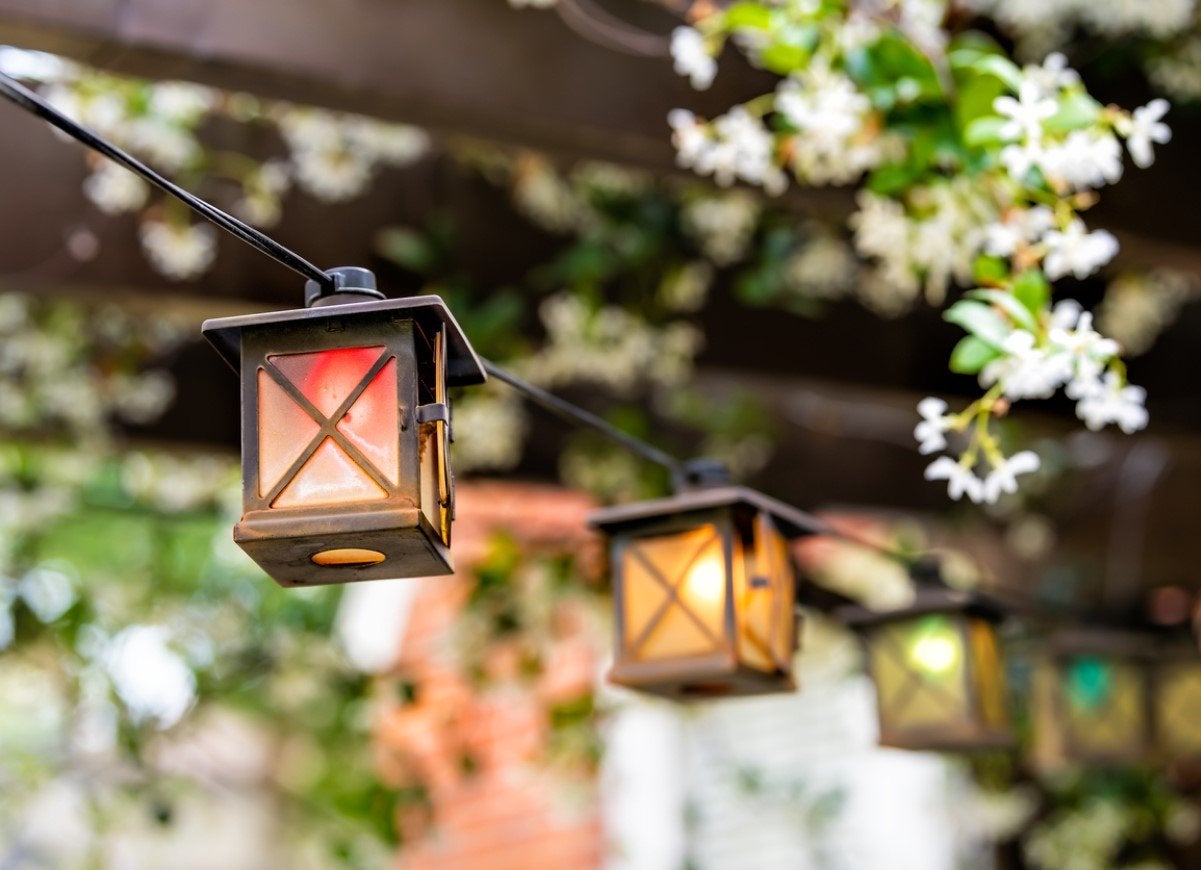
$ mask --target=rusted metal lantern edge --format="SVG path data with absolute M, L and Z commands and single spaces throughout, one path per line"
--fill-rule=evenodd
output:
M 728 583 L 734 567 L 733 543 L 757 515 L 765 515 L 784 541 L 813 532 L 811 519 L 787 505 L 748 488 L 737 486 L 709 486 L 686 490 L 669 497 L 593 511 L 587 519 L 589 526 L 608 535 L 614 552 L 633 540 L 677 534 L 706 525 L 714 525 L 721 536 Z M 607 678 L 613 683 L 679 701 L 702 700 L 793 691 L 796 687 L 790 663 L 766 671 L 750 665 L 740 658 L 738 616 L 732 600 L 727 602 L 720 648 L 702 654 L 641 661 L 626 658 L 624 580 L 615 567 L 613 590 L 615 610 L 615 662 Z M 797 647 L 797 628 L 795 616 L 795 564 L 787 557 L 789 590 L 776 589 L 775 594 L 786 598 L 790 622 L 787 644 L 790 651 Z
M 995 633 L 996 628 L 1007 616 L 1007 608 L 985 594 L 938 585 L 921 585 L 916 589 L 913 601 L 904 607 L 887 610 L 874 610 L 858 604 L 841 606 L 833 611 L 833 617 L 857 633 L 867 656 L 878 699 L 880 745 L 911 750 L 943 752 L 972 752 L 1013 749 L 1017 740 L 1010 726 L 1003 671 L 994 675 L 995 681 L 988 685 L 980 668 L 995 665 L 977 661 L 979 651 L 973 648 L 969 621 L 974 620 L 988 624 L 995 654 L 1000 652 Z M 964 717 L 936 724 L 896 725 L 890 719 L 892 711 L 886 709 L 873 652 L 877 632 L 891 626 L 918 619 L 925 616 L 944 616 L 953 621 L 966 658 L 961 688 L 964 693 Z M 999 696 L 990 700 L 985 693 L 991 691 Z M 995 666 L 1002 665 L 999 656 Z
M 343 322 L 348 325 L 358 321 L 372 321 L 384 314 L 394 314 L 412 319 L 424 327 L 445 327 L 448 344 L 446 377 L 448 386 L 467 386 L 484 383 L 487 379 L 483 365 L 455 318 L 440 296 L 427 295 L 300 309 L 293 309 L 204 320 L 201 333 L 235 372 L 240 372 L 242 335 L 245 330 L 265 326 L 292 324 L 318 324 L 324 322 Z

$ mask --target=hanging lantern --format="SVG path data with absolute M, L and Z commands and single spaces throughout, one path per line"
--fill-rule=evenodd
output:
M 1201 719 L 1201 656 L 1194 640 L 1170 646 L 1160 653 L 1151 667 L 1151 693 L 1156 755 L 1171 765 L 1195 768 L 1201 764 L 1201 728 L 1197 727 Z
M 449 573 L 453 488 L 448 449 L 451 425 L 448 387 L 481 383 L 486 379 L 481 364 L 443 301 L 436 295 L 386 300 L 374 288 L 374 277 L 365 269 L 344 268 L 330 271 L 338 290 L 325 296 L 313 281 L 306 289 L 310 308 L 205 321 L 202 332 L 242 379 L 243 516 L 234 529 L 234 540 L 280 585 L 293 586 Z
M 616 626 L 615 661 L 608 678 L 613 682 L 650 693 L 681 699 L 758 694 L 794 690 L 792 659 L 796 648 L 795 575 L 787 541 L 806 532 L 807 519 L 792 508 L 745 487 L 715 486 L 683 492 L 669 498 L 597 511 L 588 521 L 608 536 Z
M 919 585 L 912 605 L 893 611 L 873 611 L 857 606 L 841 608 L 834 615 L 857 631 L 862 637 L 876 688 L 881 745 L 917 750 L 965 751 L 1005 747 L 1012 744 L 1003 665 L 996 629 L 1003 615 L 999 607 L 979 596 L 938 585 Z
M 1034 694 L 1036 739 L 1040 760 L 1046 766 L 1069 760 L 1091 765 L 1116 765 L 1147 761 L 1153 748 L 1147 677 L 1147 669 L 1154 646 L 1154 638 L 1142 633 L 1092 628 L 1059 632 L 1048 641 L 1052 659 L 1042 669 L 1041 686 Z

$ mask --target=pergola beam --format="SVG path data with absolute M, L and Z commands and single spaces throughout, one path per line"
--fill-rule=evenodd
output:
M 436 134 L 468 136 L 541 149 L 556 154 L 618 160 L 665 170 L 673 165 L 665 116 L 676 105 L 714 113 L 749 95 L 746 75 L 723 76 L 711 90 L 699 95 L 671 70 L 670 59 L 621 55 L 582 38 L 549 11 L 517 11 L 498 0 L 93 0 L 0 0 L 0 42 L 57 53 L 107 70 L 155 78 L 181 78 L 267 97 L 368 114 L 425 126 Z M 656 28 L 665 32 L 674 19 L 645 3 L 624 0 L 629 15 L 657 15 Z

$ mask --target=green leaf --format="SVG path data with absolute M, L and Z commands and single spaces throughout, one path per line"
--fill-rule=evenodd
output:
M 964 131 L 964 140 L 968 145 L 981 146 L 1006 142 L 1007 138 L 1002 135 L 1001 131 L 1007 120 L 997 116 L 987 115 L 968 122 Z
M 993 360 L 1002 356 L 1002 352 L 986 342 L 970 335 L 963 338 L 952 351 L 949 364 L 951 371 L 961 374 L 976 374 L 986 365 Z
M 978 56 L 970 62 L 970 68 L 979 73 L 993 76 L 1000 80 L 1012 91 L 1016 93 L 1020 88 L 1022 80 L 1022 74 L 1020 69 L 1014 62 L 1003 56 L 994 54 L 984 54 Z
M 1013 294 L 1036 319 L 1046 309 L 1049 304 L 1051 296 L 1051 288 L 1044 274 L 1038 269 L 1029 269 L 1017 275 L 1013 287 Z
M 966 294 L 970 298 L 977 299 L 987 302 L 1000 309 L 1018 326 L 1033 332 L 1037 326 L 1037 321 L 1030 311 L 1010 292 L 1002 290 L 981 288 L 973 290 Z
M 1065 132 L 1089 126 L 1096 121 L 1102 110 L 1101 104 L 1085 93 L 1081 92 L 1068 93 L 1060 100 L 1058 111 L 1044 122 L 1044 129 L 1053 132 Z
M 732 5 L 725 13 L 725 26 L 731 30 L 745 28 L 765 30 L 771 26 L 771 11 L 759 2 L 739 2 Z
M 980 254 L 973 260 L 972 271 L 974 280 L 979 283 L 999 283 L 1009 278 L 1009 271 L 1008 262 L 1005 258 Z
M 799 46 L 777 42 L 764 49 L 757 58 L 764 68 L 781 75 L 786 75 L 803 68 L 807 65 L 809 58 L 809 51 Z
M 925 167 L 912 163 L 894 163 L 882 165 L 872 172 L 867 181 L 868 188 L 873 192 L 882 195 L 891 195 L 907 189 L 920 179 L 924 173 Z
M 998 348 L 1006 337 L 1013 331 L 1010 325 L 990 306 L 977 301 L 961 300 L 950 307 L 943 315 L 944 319 L 960 326 L 970 334 Z

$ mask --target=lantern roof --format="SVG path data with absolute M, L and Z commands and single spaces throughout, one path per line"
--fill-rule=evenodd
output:
M 595 511 L 586 520 L 591 527 L 610 533 L 636 526 L 646 521 L 720 508 L 744 506 L 770 515 L 783 535 L 791 539 L 819 531 L 819 526 L 815 518 L 785 503 L 769 497 L 753 489 L 739 486 L 714 486 L 682 491 L 669 497 L 616 506 Z
M 848 605 L 836 609 L 834 615 L 839 621 L 853 628 L 865 628 L 923 615 L 939 613 L 960 614 L 981 617 L 994 622 L 1002 621 L 1007 609 L 999 602 L 978 592 L 931 585 L 917 587 L 912 602 L 902 607 L 884 610 L 874 610 L 858 604 Z
M 246 329 L 289 324 L 314 325 L 329 321 L 338 321 L 351 326 L 356 320 L 368 323 L 394 317 L 410 318 L 426 329 L 445 327 L 447 339 L 447 385 L 454 387 L 484 383 L 487 378 L 481 361 L 444 301 L 437 295 L 427 295 L 278 311 L 206 320 L 201 327 L 204 336 L 236 373 L 240 369 L 242 332 Z

